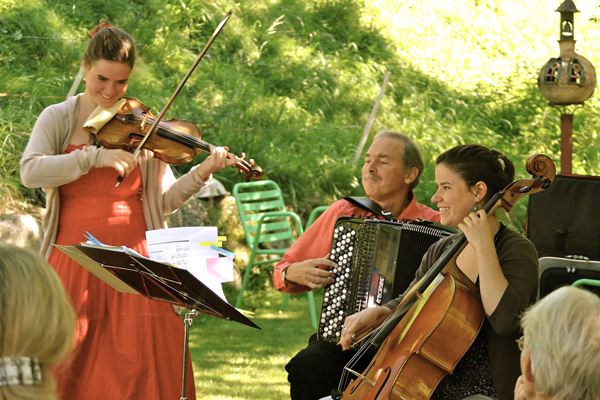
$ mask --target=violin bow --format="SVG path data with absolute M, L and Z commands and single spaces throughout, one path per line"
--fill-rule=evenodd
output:
M 171 97 L 169 101 L 160 114 L 152 124 L 148 132 L 139 144 L 133 153 L 134 157 L 137 157 L 146 142 L 151 135 L 157 129 L 158 125 L 176 98 L 194 70 L 207 52 L 211 45 L 222 29 L 234 11 L 231 9 L 217 27 L 200 53 L 196 60 Z M 119 176 L 115 187 L 119 187 L 124 177 Z

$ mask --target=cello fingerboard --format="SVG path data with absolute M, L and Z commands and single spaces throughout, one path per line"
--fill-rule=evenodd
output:
M 337 343 L 340 339 L 342 326 L 346 317 L 369 307 L 384 304 L 403 293 L 412 281 L 423 256 L 431 244 L 453 233 L 449 228 L 425 220 L 396 222 L 349 217 L 340 217 L 336 222 L 333 233 L 330 257 L 337 265 L 332 271 L 335 275 L 335 281 L 325 287 L 323 302 L 318 330 L 318 339 Z

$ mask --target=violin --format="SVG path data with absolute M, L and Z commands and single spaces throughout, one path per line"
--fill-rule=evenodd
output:
M 152 151 L 155 157 L 171 165 L 181 165 L 189 162 L 202 151 L 210 152 L 210 144 L 202 140 L 199 128 L 191 122 L 178 119 L 173 119 L 158 122 L 157 127 L 147 139 L 150 129 L 157 119 L 148 107 L 136 99 L 125 97 L 126 101 L 113 118 L 104 125 L 96 134 L 96 139 L 99 144 L 108 148 L 117 148 L 129 151 L 136 149 L 143 142 L 142 148 Z M 246 161 L 244 152 L 241 157 L 236 157 L 235 167 L 242 173 L 246 174 L 246 180 L 252 178 L 259 179 L 263 174 L 262 168 L 254 166 L 254 160 Z
M 428 400 L 443 377 L 452 372 L 472 344 L 483 324 L 485 316 L 478 287 L 465 276 L 456 264 L 457 257 L 467 245 L 466 236 L 461 233 L 423 277 L 409 289 L 400 303 L 389 316 L 356 333 L 352 339 L 358 342 L 371 335 L 357 354 L 358 358 L 372 345 L 379 347 L 377 353 L 365 371 L 361 373 L 352 370 L 352 362 L 345 367 L 344 374 L 350 373 L 358 377 L 350 383 L 342 395 L 336 394 L 336 399 L 377 400 L 389 399 L 398 400 L 404 399 L 419 400 Z M 519 198 L 544 190 L 552 184 L 556 173 L 554 163 L 546 155 L 538 154 L 530 157 L 526 165 L 527 171 L 533 175 L 532 179 L 515 181 L 493 196 L 483 208 L 489 216 L 500 206 L 509 212 Z
M 120 148 L 131 152 L 135 147 L 134 156 L 138 156 L 142 149 L 147 149 L 153 152 L 156 157 L 170 164 L 179 165 L 189 162 L 198 153 L 202 150 L 210 152 L 210 144 L 200 140 L 200 131 L 195 125 L 187 121 L 174 119 L 163 122 L 163 118 L 188 79 L 203 57 L 232 14 L 230 10 L 211 36 L 194 63 L 185 76 L 158 117 L 152 116 L 150 109 L 137 100 L 125 97 L 126 102 L 112 119 L 100 129 L 96 136 L 97 141 L 102 145 L 109 148 Z M 235 168 L 246 174 L 246 182 L 251 178 L 262 178 L 263 172 L 260 167 L 254 167 L 254 161 L 246 162 L 244 153 L 241 158 L 236 156 Z M 118 187 L 124 178 L 119 175 L 116 186 Z

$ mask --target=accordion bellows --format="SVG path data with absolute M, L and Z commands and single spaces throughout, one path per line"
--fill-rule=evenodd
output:
M 325 287 L 318 332 L 319 339 L 338 343 L 341 333 L 341 328 L 346 317 L 369 307 L 384 304 L 403 293 L 413 280 L 422 258 L 430 246 L 441 238 L 453 234 L 454 230 L 439 224 L 424 220 L 395 222 L 349 217 L 344 216 L 337 219 L 334 229 L 330 257 L 338 266 L 332 270 L 336 277 L 334 282 Z

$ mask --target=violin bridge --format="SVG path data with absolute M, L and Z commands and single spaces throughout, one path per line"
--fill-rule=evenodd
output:
M 375 386 L 376 382 L 368 378 L 362 374 L 361 374 L 346 367 L 343 367 L 352 374 L 363 380 L 372 386 Z

